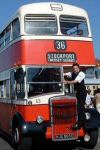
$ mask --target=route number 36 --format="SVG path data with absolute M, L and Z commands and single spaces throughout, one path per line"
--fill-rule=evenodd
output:
M 66 41 L 64 40 L 55 40 L 54 47 L 55 45 L 55 49 L 60 50 L 65 50 L 66 48 Z

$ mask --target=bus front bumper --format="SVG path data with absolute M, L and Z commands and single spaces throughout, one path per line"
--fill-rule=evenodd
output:
M 35 123 L 37 122 L 33 123 L 31 122 L 29 123 L 24 123 L 21 128 L 22 128 L 21 132 L 22 130 L 22 136 L 30 136 L 39 135 L 43 135 L 46 139 L 47 137 L 47 130 L 49 133 L 50 135 L 50 132 L 49 131 L 51 131 L 47 129 L 51 129 L 50 124 L 49 122 L 45 122 L 41 124 Z

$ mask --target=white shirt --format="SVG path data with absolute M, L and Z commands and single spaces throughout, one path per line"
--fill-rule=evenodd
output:
M 81 70 L 76 77 L 75 80 L 76 81 L 80 83 L 85 77 L 85 72 L 84 74 Z M 67 72 L 69 73 L 64 73 L 64 75 L 69 77 L 70 79 L 72 76 L 72 72 Z
M 93 108 L 92 99 L 93 97 L 94 99 L 94 96 L 90 94 L 87 93 L 85 104 L 86 102 L 86 104 L 89 108 Z

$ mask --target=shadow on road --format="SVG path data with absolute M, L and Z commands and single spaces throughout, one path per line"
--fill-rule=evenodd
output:
M 46 149 L 50 150 L 55 149 L 60 150 L 83 150 L 85 149 L 80 147 L 80 143 L 78 142 L 70 142 L 66 141 L 68 142 L 61 142 L 63 143 L 59 142 L 48 142 L 44 143 L 40 144 L 42 143 L 34 145 L 34 142 L 31 150 L 35 150 L 33 149 L 38 150 L 48 150 Z M 77 148 L 78 146 L 78 149 Z
M 5 141 L 10 145 L 12 144 L 10 138 L 2 132 L 0 130 L 0 138 L 1 138 Z
M 76 141 L 71 142 L 65 141 L 67 142 L 52 142 L 50 141 L 46 142 L 48 141 L 44 142 L 39 142 L 39 143 L 33 140 L 32 146 L 31 150 L 48 150 L 46 149 L 50 150 L 54 149 L 59 150 L 88 150 L 83 146 L 85 145 L 82 146 L 80 142 L 74 142 Z M 11 150 L 13 150 L 12 144 L 10 138 L 4 134 L 0 132 L 0 138 L 1 138 L 5 141 L 11 146 Z

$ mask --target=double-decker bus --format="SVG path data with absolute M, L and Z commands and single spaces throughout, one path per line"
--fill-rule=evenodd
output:
M 86 143 L 89 147 L 93 147 L 96 145 L 98 137 L 98 123 L 91 126 L 91 118 L 94 119 L 97 117 L 91 117 L 92 111 L 86 112 L 87 124 L 86 128 L 93 128 L 88 132 L 81 128 L 80 130 L 72 130 L 71 126 L 76 123 L 78 118 L 77 113 L 77 101 L 75 97 L 69 94 L 65 95 L 63 80 L 63 75 L 64 69 L 69 70 L 74 62 L 78 62 L 81 66 L 85 67 L 94 66 L 95 62 L 92 38 L 90 27 L 89 19 L 86 11 L 80 8 L 73 6 L 65 4 L 59 3 L 34 3 L 25 5 L 18 9 L 6 26 L 2 30 L 0 33 L 0 129 L 10 137 L 13 143 L 14 149 L 30 150 L 33 141 L 34 146 L 34 141 L 38 139 L 42 140 L 61 141 L 61 142 L 71 140 L 84 139 L 84 143 Z

